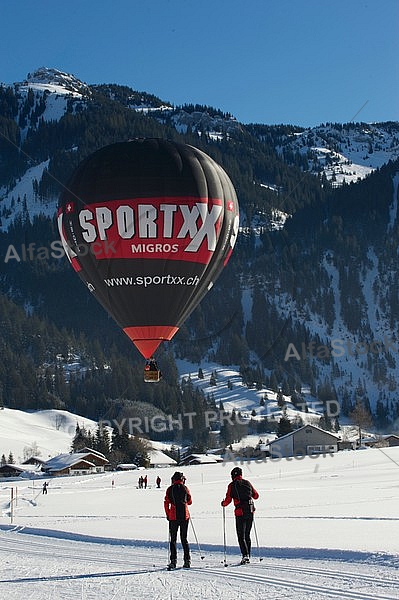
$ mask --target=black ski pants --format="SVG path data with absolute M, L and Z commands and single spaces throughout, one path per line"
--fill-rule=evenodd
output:
M 248 514 L 250 515 L 238 516 L 235 517 L 236 521 L 236 529 L 238 541 L 242 555 L 243 556 L 250 556 L 251 552 L 251 544 L 250 533 L 252 528 L 253 522 L 253 514 Z
M 184 561 L 190 561 L 190 550 L 187 538 L 189 520 L 173 520 L 169 521 L 170 547 L 170 562 L 176 562 L 177 558 L 177 549 L 176 545 L 177 537 L 178 530 L 180 529 L 180 538 L 184 554 Z

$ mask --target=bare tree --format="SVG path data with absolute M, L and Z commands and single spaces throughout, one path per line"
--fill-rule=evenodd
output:
M 373 422 L 371 414 L 362 401 L 358 399 L 353 410 L 349 415 L 353 423 L 358 427 L 359 439 L 359 447 L 361 446 L 362 440 L 362 428 L 364 429 L 372 426 Z
M 54 418 L 54 424 L 55 428 L 57 431 L 61 429 L 61 427 L 63 427 L 66 421 L 66 419 L 65 415 L 60 414 L 56 414 Z
M 23 455 L 24 461 L 25 461 L 32 457 L 37 457 L 41 455 L 41 453 L 38 446 L 36 441 L 34 441 L 29 445 L 31 446 L 25 446 L 23 449 Z

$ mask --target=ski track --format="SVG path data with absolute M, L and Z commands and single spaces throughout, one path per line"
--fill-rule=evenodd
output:
M 193 566 L 191 570 L 166 571 L 167 547 L 154 546 L 127 546 L 69 540 L 33 535 L 11 530 L 0 532 L 0 597 L 12 600 L 102 600 L 124 599 L 157 600 L 189 599 L 194 600 L 240 600 L 244 597 L 248 600 L 333 600 L 399 600 L 399 567 L 382 560 L 375 564 L 321 559 L 321 563 L 303 558 L 264 558 L 262 562 L 255 556 L 250 564 L 242 567 L 234 563 L 227 567 L 222 566 L 222 552 L 207 553 L 206 559 L 202 562 L 193 546 Z

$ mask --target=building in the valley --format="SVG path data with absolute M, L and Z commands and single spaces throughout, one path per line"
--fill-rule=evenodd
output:
M 337 435 L 331 433 L 313 425 L 306 425 L 272 441 L 268 445 L 269 451 L 271 458 L 278 458 L 309 455 L 328 453 L 333 453 L 338 451 L 338 443 L 340 439 Z
M 106 466 L 109 462 L 104 455 L 91 449 L 86 448 L 74 453 L 61 454 L 52 458 L 44 463 L 42 467 L 42 471 L 50 476 L 71 475 L 84 475 L 104 472 Z

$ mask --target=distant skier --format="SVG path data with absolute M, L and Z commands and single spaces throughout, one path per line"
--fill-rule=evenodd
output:
M 160 476 L 157 476 L 156 482 L 157 488 L 160 488 L 161 483 L 161 479 Z
M 185 479 L 183 473 L 176 471 L 172 477 L 172 484 L 167 488 L 164 501 L 164 505 L 166 516 L 169 522 L 170 548 L 170 562 L 168 568 L 172 569 L 176 568 L 177 558 L 177 551 L 176 544 L 178 531 L 180 528 L 180 537 L 184 555 L 184 568 L 190 568 L 191 564 L 190 550 L 187 538 L 188 527 L 190 516 L 188 506 L 192 504 L 192 499 L 190 491 L 184 483 Z
M 48 482 L 45 482 L 43 483 L 42 494 L 46 494 L 47 495 Z
M 250 482 L 242 478 L 242 469 L 236 466 L 231 472 L 231 481 L 228 486 L 225 499 L 220 503 L 224 507 L 228 506 L 233 499 L 235 509 L 234 513 L 236 522 L 236 529 L 238 541 L 242 555 L 241 564 L 245 564 L 250 562 L 251 548 L 251 540 L 250 536 L 255 510 L 253 499 L 258 499 L 259 495 Z

